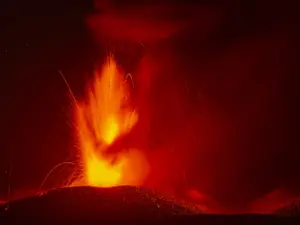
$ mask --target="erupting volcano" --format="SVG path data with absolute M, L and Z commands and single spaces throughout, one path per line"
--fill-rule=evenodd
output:
M 105 62 L 101 72 L 95 72 L 94 77 L 88 86 L 87 91 L 87 100 L 77 102 L 75 111 L 80 148 L 80 159 L 83 173 L 80 179 L 76 181 L 73 185 L 85 185 L 101 187 L 109 187 L 123 185 L 133 185 L 138 186 L 142 184 L 147 173 L 148 169 L 148 164 L 142 152 L 136 149 L 130 149 L 116 155 L 111 156 L 107 156 L 105 152 L 108 146 L 114 142 L 116 138 L 129 132 L 135 125 L 138 119 L 138 115 L 131 105 L 130 96 L 130 88 L 129 83 L 123 73 L 118 67 L 112 55 L 110 55 Z

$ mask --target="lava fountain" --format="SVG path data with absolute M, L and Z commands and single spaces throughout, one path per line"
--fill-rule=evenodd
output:
M 77 123 L 77 132 L 79 140 L 80 154 L 80 160 L 82 168 L 82 177 L 72 185 L 85 185 L 101 187 L 109 187 L 123 185 L 133 185 L 138 186 L 142 185 L 148 171 L 148 164 L 141 150 L 133 149 L 129 149 L 111 157 L 105 154 L 106 149 L 116 140 L 116 138 L 129 132 L 138 121 L 138 115 L 132 106 L 130 99 L 130 85 L 126 80 L 125 75 L 118 67 L 112 55 L 110 55 L 106 60 L 100 72 L 96 70 L 94 77 L 88 85 L 86 96 L 86 100 L 78 101 L 75 111 L 75 115 Z

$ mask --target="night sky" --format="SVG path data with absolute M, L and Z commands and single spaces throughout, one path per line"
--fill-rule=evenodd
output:
M 277 189 L 283 189 L 289 192 L 297 192 L 300 186 L 300 167 L 298 106 L 300 97 L 298 89 L 299 83 L 299 7 L 296 0 L 278 3 L 271 1 L 204 1 L 199 4 L 222 13 L 219 18 L 213 13 L 207 15 L 203 21 L 199 22 L 194 21 L 186 31 L 171 40 L 173 57 L 180 61 L 178 67 L 186 81 L 189 89 L 188 99 L 185 103 L 190 104 L 189 109 L 197 118 L 193 130 L 193 157 L 188 158 L 191 165 L 188 170 L 191 184 L 225 204 L 238 204 L 253 200 Z M 2 145 L 0 153 L 0 198 L 6 198 L 9 182 L 13 193 L 36 190 L 49 170 L 55 165 L 63 161 L 74 160 L 76 156 L 74 134 L 72 102 L 59 71 L 64 73 L 77 97 L 81 97 L 96 62 L 102 61 L 105 51 L 86 24 L 86 16 L 96 11 L 92 1 L 83 1 L 76 3 L 69 1 L 21 1 L 11 2 L 1 3 L 1 35 L 0 39 L 1 71 L 1 141 Z M 199 102 L 199 94 L 209 109 L 204 112 Z M 129 67 L 123 54 L 119 58 L 120 64 Z M 207 130 L 200 129 L 206 126 Z M 116 3 L 115 7 L 121 7 Z

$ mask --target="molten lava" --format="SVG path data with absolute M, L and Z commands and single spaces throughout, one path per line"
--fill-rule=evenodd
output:
M 122 185 L 142 185 L 148 170 L 147 162 L 141 151 L 135 149 L 131 149 L 127 151 L 123 151 L 112 157 L 104 154 L 108 146 L 112 144 L 120 135 L 124 135 L 131 130 L 138 120 L 138 116 L 135 110 L 130 106 L 130 95 L 128 82 L 126 82 L 124 74 L 119 70 L 113 57 L 109 56 L 102 68 L 101 74 L 97 71 L 94 75 L 94 78 L 89 85 L 87 91 L 87 100 L 79 102 L 76 108 L 76 114 L 77 128 L 79 139 L 82 166 L 83 170 L 83 178 L 78 185 L 86 185 L 102 187 L 108 187 Z

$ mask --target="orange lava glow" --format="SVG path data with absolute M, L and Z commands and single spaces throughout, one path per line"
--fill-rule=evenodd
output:
M 87 97 L 86 101 L 78 102 L 76 109 L 77 130 L 79 138 L 80 149 L 80 153 L 83 171 L 83 179 L 78 182 L 81 185 L 85 185 L 101 187 L 107 187 L 123 185 L 141 185 L 146 177 L 148 169 L 147 161 L 141 151 L 136 149 L 131 149 L 127 151 L 123 151 L 117 155 L 111 157 L 104 154 L 108 146 L 112 144 L 120 135 L 124 135 L 131 130 L 138 120 L 138 115 L 134 109 L 130 106 L 130 95 L 128 82 L 126 82 L 124 74 L 119 70 L 113 57 L 109 56 L 102 68 L 101 72 L 95 72 L 94 78 L 89 85 L 87 91 Z

